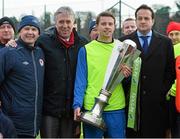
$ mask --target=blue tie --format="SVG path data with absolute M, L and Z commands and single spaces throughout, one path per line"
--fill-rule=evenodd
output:
M 139 37 L 143 39 L 143 46 L 142 46 L 144 54 L 146 54 L 146 53 L 148 49 L 148 36 L 141 36 Z

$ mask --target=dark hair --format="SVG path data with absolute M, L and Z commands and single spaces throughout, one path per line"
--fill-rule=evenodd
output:
M 144 4 L 142 5 L 136 9 L 135 14 L 136 19 L 137 17 L 137 12 L 142 9 L 149 10 L 151 12 L 151 16 L 153 20 L 154 19 L 154 15 L 155 17 L 153 10 L 148 6 Z
M 96 20 L 96 24 L 99 24 L 100 18 L 101 17 L 105 16 L 108 17 L 112 17 L 114 20 L 114 25 L 116 21 L 116 20 L 114 16 L 111 12 L 107 11 L 103 11 L 105 12 L 101 12 L 97 17 Z

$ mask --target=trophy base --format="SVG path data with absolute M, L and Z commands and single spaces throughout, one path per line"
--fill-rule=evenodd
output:
M 106 130 L 106 126 L 103 119 L 100 117 L 90 112 L 86 112 L 82 114 L 80 118 L 82 122 L 86 123 L 101 129 L 101 130 L 105 131 Z

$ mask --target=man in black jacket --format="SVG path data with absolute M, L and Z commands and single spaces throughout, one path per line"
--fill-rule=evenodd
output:
M 139 96 L 139 101 L 138 110 L 138 131 L 134 134 L 128 134 L 127 137 L 146 137 L 151 138 L 153 137 L 164 138 L 168 120 L 167 119 L 167 110 L 168 108 L 166 102 L 166 95 L 174 81 L 175 77 L 175 70 L 174 55 L 172 43 L 170 39 L 152 30 L 152 28 L 154 21 L 154 13 L 152 9 L 146 5 L 141 5 L 136 11 L 135 13 L 137 29 L 135 32 L 120 39 L 122 41 L 126 39 L 130 39 L 136 42 L 138 49 L 142 51 L 141 56 L 142 60 L 140 80 L 139 85 L 140 83 Z
M 41 131 L 41 137 L 46 138 L 58 138 L 56 137 L 63 138 L 67 137 L 69 138 L 78 137 L 80 132 L 78 132 L 80 128 L 80 124 L 73 121 L 73 112 L 72 105 L 73 97 L 74 81 L 76 70 L 77 55 L 80 48 L 85 45 L 87 41 L 79 36 L 73 27 L 74 27 L 75 15 L 71 8 L 67 7 L 60 7 L 54 14 L 55 23 L 55 27 L 53 27 L 48 30 L 42 35 L 40 37 L 38 41 L 45 54 L 45 75 L 44 86 L 43 117 Z
M 4 48 L 6 43 L 10 40 L 14 38 L 15 27 L 13 22 L 10 18 L 6 17 L 4 17 L 0 19 L 0 48 Z M 10 137 L 14 138 L 17 137 L 16 132 L 16 130 L 12 121 L 5 115 L 4 114 L 1 110 L 1 97 L 0 100 L 0 134 L 2 134 L 2 138 L 12 138 Z

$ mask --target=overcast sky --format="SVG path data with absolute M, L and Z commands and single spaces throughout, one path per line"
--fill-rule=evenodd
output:
M 96 13 L 94 14 L 97 14 L 111 7 L 118 2 L 120 1 L 118 0 L 4 0 L 4 15 L 7 16 L 15 16 L 18 18 L 23 15 L 30 14 L 32 14 L 38 17 L 39 17 L 43 14 L 45 5 L 46 5 L 46 10 L 52 13 L 53 13 L 61 6 L 69 6 L 75 11 L 92 11 Z M 133 8 L 135 9 L 142 4 L 147 4 L 150 6 L 152 6 L 154 4 L 160 4 L 166 6 L 170 6 L 173 10 L 175 6 L 174 0 L 127 0 L 120 0 L 124 3 L 121 4 L 122 10 L 122 15 L 130 16 L 134 15 L 134 11 Z M 3 0 L 0 0 L 0 17 L 2 17 L 2 4 Z M 130 5 L 131 7 L 130 9 L 127 5 Z M 118 8 L 118 4 L 116 7 Z

